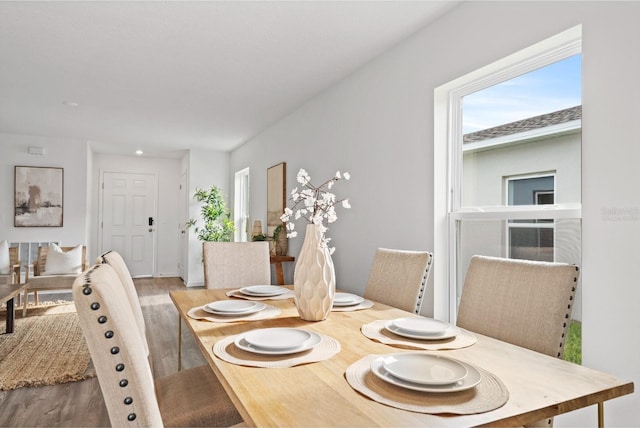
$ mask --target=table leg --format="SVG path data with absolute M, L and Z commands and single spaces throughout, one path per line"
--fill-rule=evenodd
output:
M 178 371 L 182 370 L 181 369 L 181 359 L 182 347 L 181 338 L 182 334 L 181 332 L 182 328 L 182 324 L 180 315 L 178 315 Z
M 5 330 L 7 334 L 13 333 L 14 329 L 14 321 L 15 313 L 14 302 L 14 298 L 10 298 L 6 303 L 6 330 Z
M 600 402 L 597 404 L 598 408 L 598 427 L 603 428 L 604 426 L 604 402 Z
M 282 262 L 275 262 L 275 267 L 278 285 L 284 285 L 284 276 L 283 271 Z

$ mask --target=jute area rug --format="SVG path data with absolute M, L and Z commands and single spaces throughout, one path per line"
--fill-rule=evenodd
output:
M 23 387 L 43 386 L 82 380 L 95 376 L 95 371 L 91 364 L 90 356 L 73 302 L 47 302 L 28 308 L 27 318 L 22 318 L 22 308 L 16 310 L 14 334 L 0 334 L 0 390 L 11 390 Z M 7 311 L 3 308 L 0 314 L 0 327 L 4 330 L 4 319 Z

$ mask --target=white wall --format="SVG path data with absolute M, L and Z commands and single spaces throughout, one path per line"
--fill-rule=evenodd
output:
M 221 188 L 225 194 L 229 209 L 233 207 L 229 194 L 233 181 L 229 179 L 229 154 L 224 152 L 201 150 L 189 150 L 187 162 L 183 161 L 183 169 L 188 169 L 188 190 L 189 218 L 200 221 L 200 204 L 192 198 L 197 188 L 208 188 L 215 185 Z M 189 234 L 187 269 L 185 281 L 187 286 L 200 286 L 204 284 L 204 274 L 202 260 L 202 242 L 197 239 L 194 230 L 190 229 Z
M 104 172 L 156 174 L 157 186 L 158 191 L 156 203 L 157 210 L 156 231 L 157 251 L 155 255 L 154 269 L 153 276 L 178 276 L 178 269 L 180 226 L 178 197 L 179 191 L 179 178 L 181 170 L 181 159 L 154 158 L 141 156 L 121 156 L 102 154 L 94 154 L 91 177 L 93 184 L 90 196 L 92 217 L 90 239 L 94 244 L 95 251 L 90 254 L 93 261 L 101 252 L 98 246 L 100 230 L 98 223 L 99 215 L 99 200 L 101 196 L 100 187 Z
M 467 2 L 289 115 L 232 153 L 231 171 L 250 166 L 252 193 L 262 192 L 266 168 L 280 161 L 287 161 L 287 189 L 295 187 L 295 175 L 300 166 L 308 170 L 313 179 L 326 179 L 338 169 L 351 171 L 353 179 L 334 188 L 339 195 L 351 196 L 351 211 L 338 211 L 338 220 L 329 232 L 337 248 L 334 258 L 338 287 L 362 293 L 375 248 L 433 249 L 433 90 L 438 86 L 578 24 L 583 24 L 583 141 L 582 152 L 583 250 L 582 269 L 583 301 L 583 364 L 638 383 L 640 379 L 640 366 L 637 362 L 640 344 L 635 332 L 640 329 L 640 319 L 635 315 L 640 297 L 636 276 L 637 243 L 640 238 L 640 193 L 637 189 L 640 173 L 636 166 L 640 152 L 636 134 L 637 99 L 640 95 L 640 58 L 635 52 L 640 43 L 640 27 L 636 24 L 640 11 L 639 2 Z M 635 394 L 607 402 L 605 415 L 608 426 L 637 426 L 640 422 L 636 408 L 640 407 L 640 396 Z M 595 407 L 556 418 L 556 426 L 596 426 Z M 251 196 L 251 217 L 266 217 L 266 198 Z M 290 239 L 290 254 L 297 255 L 303 238 Z M 423 312 L 428 315 L 433 302 L 427 297 Z
M 69 246 L 81 244 L 87 244 L 86 229 L 89 220 L 86 216 L 86 198 L 88 174 L 86 160 L 88 150 L 85 141 L 45 137 L 0 133 L 0 241 L 5 239 L 11 242 L 40 242 L 59 241 L 62 245 Z M 64 168 L 63 185 L 63 227 L 14 227 L 14 166 L 43 166 Z M 28 146 L 44 147 L 46 153 L 42 156 L 28 154 Z

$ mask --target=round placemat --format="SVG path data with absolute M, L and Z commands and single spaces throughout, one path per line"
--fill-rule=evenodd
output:
M 294 298 L 294 294 L 292 290 L 286 292 L 275 296 L 250 296 L 243 293 L 238 289 L 226 292 L 226 295 L 230 297 L 234 297 L 243 299 L 248 300 L 258 301 L 269 300 L 283 300 L 291 298 Z
M 364 300 L 364 301 L 356 305 L 350 306 L 333 306 L 332 309 L 333 312 L 344 312 L 361 310 L 370 308 L 374 305 L 372 301 L 368 300 Z
M 284 368 L 321 361 L 329 359 L 341 351 L 341 345 L 337 340 L 331 337 L 320 334 L 321 340 L 319 344 L 309 350 L 293 354 L 281 355 L 268 355 L 258 354 L 242 350 L 235 345 L 235 340 L 238 335 L 230 336 L 217 342 L 213 347 L 213 351 L 215 355 L 225 361 L 235 364 L 253 367 L 272 368 Z
M 429 350 L 437 350 L 458 349 L 470 346 L 477 342 L 477 337 L 469 331 L 461 329 L 459 334 L 452 338 L 439 340 L 425 340 L 406 338 L 395 334 L 387 330 L 384 326 L 387 320 L 378 320 L 361 326 L 361 331 L 365 336 L 373 340 L 396 347 L 408 349 Z
M 347 368 L 345 375 L 347 381 L 352 388 L 375 401 L 389 406 L 418 413 L 439 414 L 456 414 L 460 415 L 482 413 L 497 409 L 505 404 L 509 398 L 509 394 L 504 384 L 492 373 L 473 365 L 482 374 L 482 379 L 477 386 L 467 390 L 458 392 L 436 393 L 419 392 L 393 385 L 380 379 L 372 373 L 370 368 L 372 361 L 383 355 L 369 355 L 357 361 Z
M 281 313 L 281 309 L 271 305 L 266 305 L 266 308 L 258 312 L 243 316 L 226 316 L 213 314 L 204 310 L 202 306 L 195 307 L 188 311 L 187 315 L 191 318 L 199 320 L 204 320 L 214 322 L 219 322 L 223 323 L 227 322 L 248 321 L 253 321 L 273 318 L 277 316 Z

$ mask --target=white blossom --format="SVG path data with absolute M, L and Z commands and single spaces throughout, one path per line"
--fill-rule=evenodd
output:
M 331 255 L 336 249 L 328 246 L 330 239 L 325 236 L 328 229 L 324 223 L 332 223 L 337 220 L 336 205 L 340 203 L 343 208 L 351 208 L 348 199 L 338 199 L 336 195 L 329 191 L 334 185 L 338 181 L 342 179 L 349 180 L 351 175 L 347 172 L 342 172 L 338 170 L 333 177 L 318 186 L 311 185 L 311 179 L 306 170 L 300 169 L 296 176 L 296 180 L 303 188 L 296 187 L 292 190 L 290 199 L 293 203 L 292 207 L 286 207 L 283 214 L 280 218 L 285 224 L 287 232 L 287 237 L 292 238 L 297 236 L 297 232 L 294 230 L 295 226 L 293 222 L 301 218 L 305 218 L 308 222 L 317 225 L 322 235 L 322 245 L 328 248 Z

